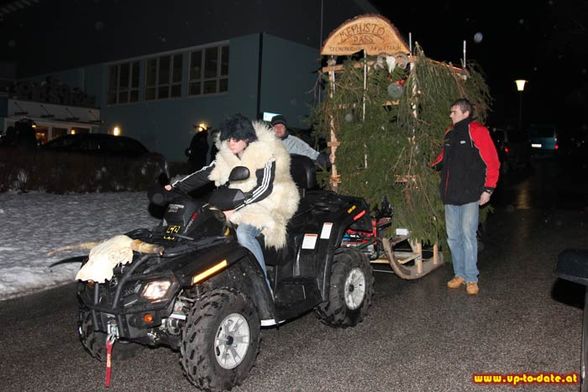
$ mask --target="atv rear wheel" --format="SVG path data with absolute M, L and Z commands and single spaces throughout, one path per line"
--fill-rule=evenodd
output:
M 329 292 L 329 299 L 315 308 L 316 314 L 323 323 L 331 326 L 344 328 L 356 325 L 363 320 L 371 303 L 373 292 L 373 284 L 374 280 L 371 266 L 367 256 L 353 249 L 349 249 L 334 256 L 331 272 Z
M 229 390 L 246 379 L 256 359 L 259 350 L 260 330 L 260 321 L 256 310 L 251 301 L 241 293 L 225 289 L 219 289 L 207 293 L 197 301 L 190 311 L 182 334 L 181 353 L 181 362 L 188 379 L 196 386 L 201 389 L 213 391 Z
M 93 357 L 100 361 L 104 361 L 106 354 L 105 350 L 106 336 L 105 332 L 95 331 L 91 312 L 86 308 L 80 307 L 79 313 L 78 330 L 78 335 L 83 346 L 90 354 Z M 113 360 L 124 360 L 134 357 L 144 346 L 124 340 L 117 340 L 112 351 Z

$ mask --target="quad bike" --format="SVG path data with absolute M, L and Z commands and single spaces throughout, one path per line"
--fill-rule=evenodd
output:
M 200 389 L 215 391 L 231 389 L 245 380 L 258 355 L 261 327 L 274 326 L 313 310 L 322 322 L 333 327 L 347 328 L 361 322 L 370 306 L 374 280 L 368 256 L 359 249 L 341 243 L 348 230 L 371 232 L 373 228 L 368 207 L 363 199 L 315 189 L 315 166 L 309 158 L 292 155 L 292 175 L 302 195 L 298 210 L 288 225 L 287 245 L 280 250 L 264 249 L 264 253 L 271 290 L 255 257 L 237 242 L 233 228 L 226 222 L 222 211 L 240 198 L 239 191 L 221 187 L 205 202 L 181 194 L 168 202 L 161 224 L 151 230 L 137 229 L 125 234 L 129 237 L 160 246 L 162 251 L 156 254 L 134 253 L 132 262 L 114 267 L 112 278 L 104 283 L 89 281 L 80 282 L 78 288 L 80 305 L 79 336 L 83 345 L 95 358 L 107 360 L 107 380 L 109 372 L 110 354 L 118 350 L 126 352 L 143 345 L 152 346 L 166 345 L 180 352 L 180 362 L 189 381 Z M 241 166 L 231 173 L 230 181 L 245 179 L 249 171 Z M 162 195 L 154 193 L 150 200 L 162 203 Z M 117 340 L 116 350 L 111 350 Z
M 588 249 L 566 249 L 558 255 L 555 270 L 556 275 L 560 278 L 580 285 L 585 286 L 584 293 L 585 297 L 584 300 L 583 321 L 581 347 L 581 355 L 580 392 L 588 392 L 587 372 L 588 358 Z

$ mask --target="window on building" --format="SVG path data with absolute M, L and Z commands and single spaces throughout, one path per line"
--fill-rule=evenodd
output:
M 139 62 L 129 62 L 126 63 L 111 65 L 109 71 L 108 104 L 119 104 L 133 102 L 137 102 L 139 97 Z
M 190 64 L 189 95 L 194 95 L 213 94 L 228 91 L 229 45 L 224 46 L 205 48 L 190 52 Z
M 145 96 L 146 100 L 164 99 L 172 97 L 179 97 L 183 94 L 181 90 L 183 77 L 182 54 L 175 54 L 162 56 L 146 60 Z

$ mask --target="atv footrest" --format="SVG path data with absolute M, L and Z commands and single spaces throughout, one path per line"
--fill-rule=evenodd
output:
M 290 278 L 279 281 L 279 288 L 276 293 L 275 300 L 276 309 L 279 319 L 287 319 L 300 314 L 306 309 L 310 309 L 315 305 L 321 302 L 322 298 L 315 279 L 309 278 Z

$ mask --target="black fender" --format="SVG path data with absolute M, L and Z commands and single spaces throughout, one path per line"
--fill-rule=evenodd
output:
M 355 197 L 345 196 L 341 196 L 350 206 L 340 213 L 340 219 L 336 228 L 337 235 L 332 238 L 332 243 L 329 249 L 323 273 L 323 277 L 321 290 L 323 301 L 328 299 L 331 276 L 331 271 L 334 255 L 339 251 L 343 236 L 348 228 L 355 226 L 362 229 L 371 227 L 371 218 L 368 205 L 363 199 Z
M 273 300 L 262 271 L 254 255 L 248 250 L 235 242 L 230 242 L 216 252 L 215 259 L 208 262 L 204 268 L 200 262 L 184 266 L 181 271 L 176 271 L 176 275 L 180 281 L 181 286 L 190 290 L 197 298 L 205 292 L 220 288 L 231 288 L 244 294 L 254 302 L 261 320 L 274 318 L 275 312 Z M 212 270 L 212 268 L 218 268 L 218 270 L 200 281 L 194 282 L 195 277 Z
M 334 254 L 340 246 L 346 230 L 351 227 L 361 230 L 371 230 L 372 226 L 368 204 L 361 198 L 324 191 L 307 193 L 306 200 L 309 207 L 313 209 L 313 218 L 315 225 L 310 228 L 307 224 L 301 227 L 304 233 L 321 233 L 324 224 L 328 223 L 332 224 L 331 233 L 328 241 L 318 241 L 316 252 L 319 256 L 317 273 L 316 277 L 319 290 L 323 301 L 328 300 L 330 281 L 330 277 Z

